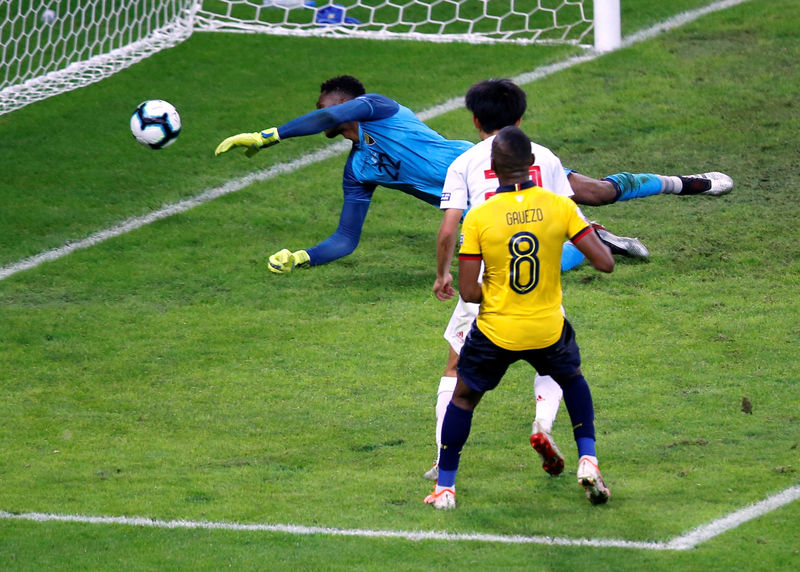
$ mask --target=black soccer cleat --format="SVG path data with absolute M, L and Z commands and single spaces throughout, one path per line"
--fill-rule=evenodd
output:
M 731 177 L 721 172 L 708 172 L 686 176 L 679 176 L 683 185 L 680 195 L 690 195 L 703 194 L 713 196 L 720 196 L 731 192 L 733 185 L 733 181 Z

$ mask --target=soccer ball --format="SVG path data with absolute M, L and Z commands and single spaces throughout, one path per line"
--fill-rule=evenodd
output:
M 154 149 L 161 149 L 174 143 L 181 131 L 181 120 L 178 112 L 174 106 L 164 100 L 149 100 L 140 104 L 131 116 L 130 123 L 131 132 L 136 140 L 144 146 Z

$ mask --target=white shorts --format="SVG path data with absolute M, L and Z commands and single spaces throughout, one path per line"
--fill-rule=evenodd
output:
M 465 339 L 479 311 L 480 305 L 476 303 L 468 303 L 459 297 L 458 302 L 444 333 L 443 337 L 450 345 L 457 354 L 460 354 Z
M 455 352 L 460 355 L 465 339 L 471 328 L 479 312 L 480 304 L 465 302 L 459 295 L 458 302 L 444 333 L 443 337 L 450 345 Z M 563 304 L 561 308 L 563 314 L 565 315 Z

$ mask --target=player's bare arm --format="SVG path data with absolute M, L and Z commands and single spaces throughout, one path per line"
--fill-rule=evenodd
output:
M 464 301 L 474 303 L 480 303 L 482 299 L 482 292 L 481 285 L 478 280 L 480 273 L 482 261 L 480 257 L 459 257 L 459 294 Z
M 443 217 L 437 237 L 437 270 L 436 279 L 433 287 L 434 295 L 440 300 L 445 301 L 453 298 L 456 293 L 452 286 L 453 277 L 450 269 L 456 245 L 458 240 L 459 226 L 463 213 L 463 209 L 445 209 Z
M 595 231 L 589 227 L 586 232 L 582 233 L 577 237 L 572 240 L 573 244 L 585 255 L 595 269 L 602 272 L 610 273 L 614 270 L 615 261 L 610 250 L 600 239 Z

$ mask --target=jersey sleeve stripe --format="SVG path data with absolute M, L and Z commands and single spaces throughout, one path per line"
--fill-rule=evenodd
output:
M 591 226 L 587 226 L 571 238 L 570 240 L 574 245 L 594 230 Z
M 462 260 L 482 260 L 482 256 L 479 254 L 463 253 L 459 253 L 459 259 Z

